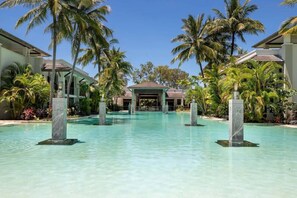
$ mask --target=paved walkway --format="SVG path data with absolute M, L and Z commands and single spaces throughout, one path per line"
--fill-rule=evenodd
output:
M 28 123 L 49 123 L 52 121 L 50 120 L 0 120 L 0 126 L 9 125 L 27 124 Z

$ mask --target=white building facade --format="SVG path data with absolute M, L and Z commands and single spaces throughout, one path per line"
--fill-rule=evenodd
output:
M 16 62 L 20 64 L 28 64 L 32 65 L 33 72 L 40 73 L 41 71 L 40 65 L 44 64 L 43 63 L 43 58 L 46 57 L 50 56 L 49 54 L 26 42 L 5 31 L 2 29 L 0 29 L 0 86 L 1 84 L 1 73 L 4 68 Z M 10 114 L 6 111 L 7 107 L 8 104 L 4 103 L 0 103 L 0 119 L 8 119 L 10 118 Z
M 87 97 L 80 92 L 80 87 L 84 82 L 88 85 L 96 84 L 97 82 L 94 78 L 90 77 L 87 73 L 82 70 L 78 68 L 75 68 L 74 71 L 71 85 L 69 98 L 70 98 L 69 104 L 70 106 L 79 102 L 79 99 L 82 98 Z M 56 85 L 61 82 L 62 86 L 62 93 L 63 97 L 67 97 L 67 87 L 71 73 L 72 69 L 72 65 L 64 60 L 60 59 L 61 60 L 56 60 L 56 79 L 55 77 Z M 41 71 L 44 77 L 49 80 L 51 74 L 52 66 L 52 60 L 44 60 L 44 63 L 42 64 Z
M 244 62 L 250 59 L 263 62 L 270 61 L 276 62 L 283 66 L 283 70 L 282 71 L 287 78 L 290 84 L 293 89 L 297 90 L 297 35 L 283 35 L 276 32 L 253 46 L 256 50 L 252 51 L 245 55 L 240 57 L 236 62 L 239 64 Z M 297 96 L 293 96 L 293 102 L 297 102 Z
M 18 63 L 22 65 L 29 64 L 31 65 L 34 73 L 40 73 L 49 81 L 52 68 L 52 60 L 46 60 L 43 58 L 51 56 L 49 54 L 28 43 L 1 29 L 0 30 L 0 86 L 1 84 L 1 74 L 3 69 L 8 66 L 14 63 Z M 78 99 L 86 96 L 81 96 L 79 88 L 81 83 L 93 84 L 97 82 L 92 78 L 85 72 L 77 68 L 74 72 L 73 82 L 71 88 L 70 102 L 76 103 L 80 100 Z M 56 82 L 62 81 L 63 85 L 63 89 L 64 97 L 66 97 L 67 84 L 72 68 L 71 64 L 63 60 L 57 60 L 56 64 Z M 7 103 L 0 103 L 0 119 L 10 119 L 11 117 L 10 113 L 6 111 L 9 107 Z

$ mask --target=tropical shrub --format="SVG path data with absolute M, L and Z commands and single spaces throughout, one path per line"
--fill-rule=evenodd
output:
M 79 100 L 79 104 L 80 114 L 83 115 L 90 115 L 91 113 L 91 99 L 87 98 L 84 98 Z
M 113 104 L 112 102 L 110 103 L 109 104 L 107 108 L 112 111 L 119 111 L 123 109 L 122 107 L 116 104 Z
M 273 62 L 261 63 L 254 61 L 249 61 L 241 67 L 245 67 L 245 71 L 247 75 L 245 75 L 245 81 L 242 82 L 241 89 L 241 97 L 245 102 L 245 120 L 253 122 L 261 122 L 265 121 L 267 112 L 270 108 L 274 113 L 280 114 L 280 112 L 277 108 L 277 104 L 281 101 L 281 97 L 280 93 L 284 91 L 283 84 L 287 83 L 284 77 L 283 73 L 280 72 L 281 66 Z
M 23 65 L 17 62 L 14 62 L 3 69 L 1 73 L 1 85 L 0 90 L 7 89 L 11 88 L 13 86 L 13 82 L 15 78 L 18 74 L 23 74 L 27 72 L 28 71 L 32 71 L 32 66 L 27 64 L 23 64 Z
M 294 108 L 294 103 L 290 102 L 289 98 L 296 94 L 296 91 L 289 88 L 289 84 L 281 71 L 282 67 L 276 63 L 272 62 L 260 63 L 252 60 L 242 64 L 234 64 L 234 62 L 229 63 L 227 66 L 219 65 L 212 65 L 205 69 L 205 77 L 203 80 L 206 86 L 205 88 L 198 86 L 186 92 L 186 99 L 188 103 L 193 99 L 195 99 L 202 114 L 204 114 L 219 117 L 228 117 L 228 102 L 232 97 L 234 84 L 238 84 L 238 89 L 240 96 L 244 101 L 245 122 L 265 122 L 268 117 L 268 112 L 272 113 L 277 118 L 275 121 L 279 122 L 283 121 L 287 122 L 293 118 L 289 113 Z
M 37 108 L 39 109 L 36 109 L 35 113 L 37 118 L 42 119 L 48 117 L 49 114 L 48 113 L 47 109 L 43 109 Z
M 186 93 L 186 103 L 188 103 L 188 104 L 192 102 L 194 99 L 197 104 L 198 110 L 202 115 L 205 115 L 207 111 L 206 96 L 206 89 L 203 88 L 199 86 L 195 86 L 194 89 L 189 89 Z
M 178 105 L 176 109 L 176 112 L 182 112 L 189 109 L 186 108 L 182 105 Z
M 21 119 L 28 120 L 32 120 L 36 118 L 36 116 L 33 108 L 28 108 L 24 110 L 21 116 Z
M 30 67 L 25 69 L 25 73 L 19 74 L 16 75 L 11 85 L 6 87 L 1 90 L 0 102 L 6 102 L 10 105 L 10 109 L 13 119 L 18 119 L 22 113 L 24 109 L 31 107 L 36 108 L 43 108 L 44 104 L 48 102 L 50 90 L 49 84 L 41 74 L 32 74 Z
M 91 103 L 90 101 L 91 112 L 94 113 L 98 113 L 99 111 L 100 94 L 100 91 L 98 87 L 94 86 L 90 86 L 90 95 Z
M 82 96 L 86 96 L 89 89 L 89 85 L 85 82 L 81 84 L 80 85 L 80 95 Z

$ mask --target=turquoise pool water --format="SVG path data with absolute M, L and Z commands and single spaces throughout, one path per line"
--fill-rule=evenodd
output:
M 285 197 L 297 197 L 297 129 L 293 129 L 276 126 L 245 124 L 245 139 L 260 144 L 259 148 L 223 148 L 214 142 L 219 139 L 228 139 L 228 123 L 223 121 L 199 120 L 203 127 L 185 127 L 184 123 L 189 123 L 189 115 L 185 113 L 171 113 L 167 115 L 160 113 L 139 113 L 135 115 L 113 114 L 108 116 L 108 120 L 114 124 L 110 126 L 96 126 L 92 124 L 96 119 L 86 119 L 68 124 L 68 138 L 77 138 L 83 142 L 72 146 L 36 146 L 37 142 L 47 139 L 51 136 L 51 124 L 28 124 L 16 126 L 0 126 L 0 197 L 6 198 L 13 197 L 123 197 L 146 197 L 150 198 L 161 197 Z

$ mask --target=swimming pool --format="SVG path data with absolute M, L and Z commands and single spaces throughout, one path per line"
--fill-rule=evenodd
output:
M 184 124 L 189 123 L 189 114 L 185 113 L 137 113 L 136 115 L 114 114 L 108 114 L 108 120 L 114 124 L 110 126 L 95 126 L 96 118 L 82 119 L 68 124 L 68 138 L 77 138 L 83 142 L 70 146 L 47 146 L 35 145 L 40 141 L 51 138 L 51 124 L 29 124 L 0 127 L 0 197 L 6 197 L 125 197 L 297 197 L 297 151 L 297 129 L 293 129 L 277 126 L 245 124 L 245 140 L 261 144 L 259 148 L 224 148 L 214 142 L 220 139 L 228 139 L 228 122 L 202 119 L 198 121 L 204 127 L 185 127 Z

